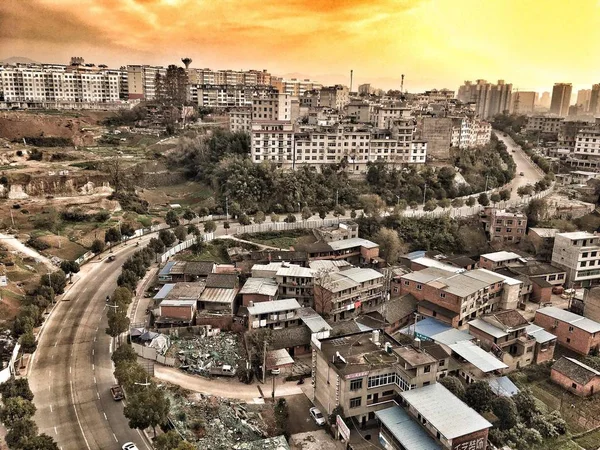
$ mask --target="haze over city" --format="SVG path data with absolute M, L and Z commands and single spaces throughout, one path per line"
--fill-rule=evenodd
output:
M 289 2 L 247 0 L 229 1 L 161 0 L 8 0 L 0 3 L 0 59 L 16 56 L 27 57 L 40 62 L 66 64 L 71 56 L 83 56 L 86 61 L 116 67 L 128 64 L 150 64 L 165 65 L 177 63 L 183 55 L 193 58 L 194 66 L 224 69 L 266 69 L 275 74 L 315 79 L 324 84 L 349 83 L 349 70 L 354 69 L 355 83 L 368 83 L 386 89 L 399 88 L 401 73 L 406 74 L 405 88 L 412 92 L 437 87 L 455 88 L 467 79 L 508 80 L 521 90 L 549 91 L 556 81 L 572 82 L 575 90 L 597 82 L 597 44 L 600 40 L 600 3 L 596 0 L 579 0 L 569 6 L 558 0 L 507 0 L 503 1 L 453 0 L 316 1 L 296 0 Z

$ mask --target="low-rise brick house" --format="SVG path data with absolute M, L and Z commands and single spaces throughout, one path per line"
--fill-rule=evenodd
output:
M 516 243 L 520 242 L 525 233 L 527 226 L 527 216 L 522 213 L 496 209 L 497 208 L 486 208 L 480 217 L 485 230 L 488 235 L 491 242 L 495 242 Z
M 585 355 L 589 354 L 593 350 L 598 349 L 600 345 L 600 323 L 594 321 L 568 311 L 563 310 L 555 307 L 546 307 L 537 310 L 534 319 L 534 323 L 549 332 L 557 336 L 558 343 L 580 354 Z
M 205 281 L 199 282 L 184 282 L 167 285 L 162 289 L 165 293 L 155 313 L 155 323 L 158 327 L 175 326 L 186 326 L 192 324 L 194 320 L 198 306 L 198 302 L 205 289 Z
M 579 396 L 586 397 L 590 396 L 597 392 L 600 388 L 600 372 L 592 368 L 573 358 L 563 357 L 553 364 L 551 371 L 551 380 L 565 389 Z
M 255 304 L 251 304 L 247 307 L 248 315 L 248 329 L 267 328 L 271 329 L 280 328 L 285 328 L 298 325 L 300 322 L 297 312 L 301 307 L 295 299 L 285 299 L 266 302 L 262 302 Z
M 215 271 L 215 263 L 211 261 L 198 261 L 194 262 L 190 261 L 170 261 L 165 264 L 163 268 L 159 271 L 158 278 L 159 283 L 182 282 L 193 282 L 207 277 L 211 273 Z
M 526 335 L 533 337 L 536 342 L 533 364 L 540 364 L 552 360 L 554 357 L 554 352 L 557 340 L 556 336 L 552 334 L 535 324 L 531 324 L 526 327 Z
M 277 300 L 279 287 L 276 281 L 271 278 L 251 277 L 246 280 L 239 293 L 242 298 L 242 305 L 247 306 L 252 302 L 254 304 L 267 301 Z
M 535 250 L 537 257 L 545 261 L 550 261 L 552 258 L 552 254 L 554 243 L 555 235 L 561 231 L 554 228 L 529 228 L 527 235 Z
M 522 259 L 522 256 L 514 252 L 502 251 L 490 253 L 480 255 L 479 267 L 490 270 L 494 270 L 498 268 L 507 266 L 515 263 Z
M 478 269 L 461 273 L 455 273 L 435 268 L 429 268 L 401 276 L 401 294 L 410 293 L 418 300 L 418 312 L 422 315 L 436 318 L 457 328 L 462 326 L 472 319 L 499 309 L 514 309 L 518 306 L 521 281 L 502 276 L 484 269 Z
M 294 250 L 307 252 L 309 260 L 329 259 L 336 260 L 344 260 L 354 265 L 368 265 L 375 264 L 379 256 L 379 245 L 371 241 L 360 238 L 352 238 L 330 242 L 321 241 L 309 244 L 299 245 Z
M 510 370 L 518 369 L 524 367 L 533 363 L 534 359 L 535 343 L 535 339 L 526 333 L 526 328 L 529 324 L 525 318 L 516 310 L 507 310 L 503 311 L 499 311 L 488 314 L 469 322 L 469 332 L 481 341 L 482 347 L 491 352 L 502 361 L 509 366 Z

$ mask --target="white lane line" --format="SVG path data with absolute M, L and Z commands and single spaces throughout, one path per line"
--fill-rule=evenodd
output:
M 54 430 L 56 435 L 58 435 L 57 428 L 58 427 L 54 426 Z
M 55 342 L 54 347 L 56 347 L 58 342 Z
M 97 394 L 97 399 L 100 400 L 100 396 L 98 391 Z
M 50 412 L 54 412 L 53 411 L 52 405 L 49 405 L 50 409 Z
M 51 375 L 52 371 L 50 369 L 49 371 L 49 377 L 51 377 Z
M 106 413 L 104 412 L 103 414 L 106 420 L 108 421 L 108 419 Z
M 94 383 L 97 384 L 96 378 L 94 375 Z
M 95 366 L 96 365 L 92 364 L 92 370 L 95 371 Z
M 73 387 L 73 383 L 71 380 L 70 385 L 72 403 L 75 413 L 77 421 L 78 424 L 88 450 L 91 450 L 90 446 L 83 430 L 83 429 L 75 404 L 74 394 Z
M 63 329 L 64 328 L 60 328 L 59 333 L 59 334 L 62 333 Z
M 72 368 L 70 365 L 69 370 L 70 375 L 72 372 Z
M 94 356 L 95 351 L 96 350 L 92 349 L 92 356 Z
M 144 437 L 139 429 L 137 431 L 145 445 L 148 450 L 153 450 L 153 447 L 149 446 L 147 442 L 147 438 Z
M 119 443 L 118 442 L 118 440 L 115 434 L 113 432 L 113 436 L 115 440 L 115 442 Z
M 97 336 L 94 336 L 94 342 L 96 342 Z

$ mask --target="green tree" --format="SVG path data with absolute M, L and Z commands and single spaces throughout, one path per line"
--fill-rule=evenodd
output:
M 147 246 L 149 248 L 156 254 L 162 254 L 165 250 L 166 249 L 165 245 L 162 240 L 152 237 L 154 238 L 151 238 Z
M 133 225 L 129 222 L 123 222 L 120 227 L 122 236 L 129 237 L 130 237 L 134 236 L 136 231 Z
M 533 190 L 533 186 L 528 184 L 529 185 L 521 186 L 517 189 L 517 193 L 519 197 L 523 198 L 524 197 L 532 194 L 534 189 Z
M 104 251 L 105 247 L 105 243 L 99 239 L 95 239 L 92 244 L 90 248 L 90 249 L 93 253 L 98 254 Z
M 53 440 L 54 439 L 47 434 L 43 433 L 28 440 L 23 450 L 59 450 L 57 443 Z
M 443 209 L 448 208 L 451 206 L 451 200 L 447 198 L 443 199 L 438 201 L 438 205 Z
M 352 209 L 350 213 L 350 215 L 351 219 L 355 219 L 357 217 L 357 213 L 356 210 Z
M 396 231 L 388 228 L 382 227 L 373 237 L 374 241 L 379 244 L 382 257 L 385 259 L 388 264 L 392 265 L 396 263 L 403 250 L 403 245 Z
M 189 224 L 187 228 L 187 233 L 195 236 L 199 234 L 200 234 L 200 230 L 198 229 L 197 225 L 193 224 Z
M 160 230 L 158 236 L 158 237 L 163 243 L 167 248 L 172 246 L 176 241 L 177 239 L 173 232 L 169 230 Z
M 304 207 L 303 207 L 301 212 L 301 216 L 304 221 L 308 220 L 313 214 L 312 210 L 307 206 L 306 206 Z
M 176 212 L 172 209 L 167 212 L 167 213 L 165 217 L 165 223 L 171 227 L 175 227 L 179 225 L 180 223 L 179 219 Z
M 157 437 L 154 442 L 154 448 L 157 450 L 175 450 L 182 441 L 182 439 L 175 429 L 170 431 L 162 434 Z
M 530 389 L 526 388 L 522 388 L 517 394 L 515 394 L 512 398 L 522 420 L 527 426 L 531 425 L 532 419 L 537 415 L 542 413 Z
M 324 220 L 329 212 L 327 208 L 323 207 L 321 208 L 319 208 L 318 213 L 320 219 Z
M 525 209 L 528 221 L 528 226 L 534 227 L 540 222 L 544 220 L 548 214 L 548 204 L 545 199 L 541 198 L 542 199 L 534 199 L 529 202 Z
M 379 195 L 373 194 L 360 195 L 359 200 L 365 215 L 370 216 L 380 216 L 381 212 L 385 207 L 385 203 Z
M 470 207 L 476 206 L 475 205 L 477 201 L 475 197 L 468 197 L 466 201 L 466 205 Z
M 273 212 L 270 216 L 271 223 L 272 222 L 279 222 L 280 220 L 280 216 L 274 213 Z
M 132 346 L 128 344 L 125 344 L 120 346 L 115 350 L 111 356 L 112 361 L 114 362 L 116 366 L 123 363 L 135 363 L 137 360 L 137 355 L 134 350 Z
M 188 221 L 188 222 L 192 220 L 196 217 L 196 215 L 191 209 L 187 208 L 183 213 L 182 218 L 183 216 L 183 219 Z
M 107 314 L 108 322 L 108 326 L 106 329 L 106 333 L 112 337 L 118 337 L 122 333 L 126 332 L 129 328 L 130 321 L 126 314 L 126 310 L 122 307 L 117 304 L 117 308 L 113 307 L 108 308 Z
M 346 213 L 345 209 L 340 205 L 336 205 L 333 211 L 333 213 L 336 218 L 342 216 L 344 216 Z
M 501 201 L 502 198 L 501 198 L 500 194 L 495 192 L 490 197 L 490 201 L 495 204 Z
M 488 206 L 490 202 L 487 193 L 483 192 L 481 193 L 480 193 L 477 199 L 478 203 L 483 206 Z
M 6 443 L 10 449 L 24 449 L 28 442 L 36 436 L 38 432 L 37 426 L 33 420 L 29 418 L 15 421 L 5 437 Z
M 120 384 L 126 387 L 127 390 L 133 392 L 145 387 L 137 384 L 145 384 L 148 378 L 148 373 L 136 362 L 121 361 L 121 362 L 115 365 L 114 375 Z
M 187 441 L 182 441 L 176 448 L 175 450 L 197 450 L 197 447 Z
M 67 282 L 65 273 L 61 270 L 59 270 L 54 272 L 49 275 L 45 275 L 41 277 L 40 284 L 43 286 L 48 286 L 53 289 L 55 294 L 60 295 L 64 292 Z
M 502 201 L 506 201 L 510 199 L 511 193 L 508 189 L 504 189 L 500 191 L 500 197 Z
M 32 330 L 28 331 L 19 337 L 19 342 L 24 353 L 32 353 L 36 350 L 37 346 L 37 342 L 34 335 Z
M 66 274 L 73 273 L 77 273 L 80 271 L 80 267 L 78 263 L 75 261 L 62 260 L 60 266 L 61 270 Z
M 292 223 L 296 222 L 296 216 L 294 214 L 290 213 L 291 214 L 288 214 L 284 220 L 284 222 L 288 223 Z
M 256 212 L 254 216 L 254 222 L 258 224 L 260 224 L 264 223 L 266 219 L 265 214 L 264 212 L 259 210 L 259 211 Z
M 229 221 L 225 221 L 224 223 L 223 221 L 223 227 L 226 231 L 227 234 L 227 230 L 231 229 L 230 228 L 230 224 Z
M 460 379 L 454 376 L 447 376 L 438 381 L 458 398 L 462 400 L 465 394 L 465 388 L 463 384 Z
M 170 404 L 169 399 L 165 397 L 164 392 L 151 385 L 136 392 L 128 398 L 128 402 L 124 409 L 124 414 L 129 420 L 129 425 L 131 428 L 144 429 L 151 426 L 156 437 L 156 426 L 164 424 L 167 419 Z
M 471 407 L 480 413 L 488 411 L 491 406 L 491 402 L 494 397 L 494 394 L 489 384 L 484 381 L 478 381 L 468 385 L 465 391 L 464 401 Z
M 116 243 L 117 243 L 121 242 L 122 236 L 120 230 L 117 228 L 109 228 L 105 233 L 105 241 L 107 244 L 108 242 L 111 247 Z
M 136 290 L 138 282 L 140 279 L 134 271 L 128 270 L 123 270 L 117 279 L 117 286 L 127 287 L 126 288 L 133 292 Z
M 240 225 L 244 226 L 249 225 L 251 224 L 251 220 L 247 214 L 243 213 L 238 216 L 238 221 Z
M 212 233 L 217 230 L 216 229 L 217 227 L 215 222 L 211 220 L 207 220 L 209 221 L 204 222 L 204 232 L 207 233 Z
M 463 207 L 465 203 L 463 199 L 458 197 L 452 200 L 451 204 L 454 208 L 458 208 Z
M 6 427 L 11 428 L 17 421 L 31 418 L 35 414 L 36 408 L 32 402 L 26 399 L 19 397 L 13 397 L 4 400 L 4 405 L 0 411 L 0 419 Z
M 498 425 L 501 430 L 506 430 L 512 428 L 517 424 L 519 416 L 515 404 L 510 398 L 501 396 L 494 399 L 491 404 L 492 411 L 498 419 Z
M 434 200 L 430 199 L 432 200 L 427 200 L 423 208 L 424 211 L 432 211 L 436 209 L 437 208 L 437 204 Z
M 178 241 L 182 242 L 186 240 L 187 236 L 187 232 L 185 227 L 181 225 L 178 225 L 174 230 L 174 234 Z
M 29 386 L 27 378 L 21 378 L 17 379 L 12 377 L 4 383 L 0 385 L 0 393 L 2 396 L 3 402 L 10 398 L 20 397 L 29 401 L 33 401 L 34 396 Z

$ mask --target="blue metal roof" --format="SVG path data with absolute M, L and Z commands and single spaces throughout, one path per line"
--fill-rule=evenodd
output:
M 414 420 L 401 408 L 397 406 L 392 407 L 374 412 L 376 416 L 385 427 L 406 450 L 440 450 L 441 446 Z
M 423 257 L 425 256 L 426 252 L 425 250 L 417 250 L 419 251 L 415 251 L 408 253 L 405 257 L 410 260 L 411 260 Z
M 159 273 L 159 276 L 169 275 L 172 268 L 175 265 L 176 261 L 171 261 L 166 263 Z
M 168 294 L 175 286 L 175 284 L 165 284 L 153 298 L 156 300 L 163 300 Z

